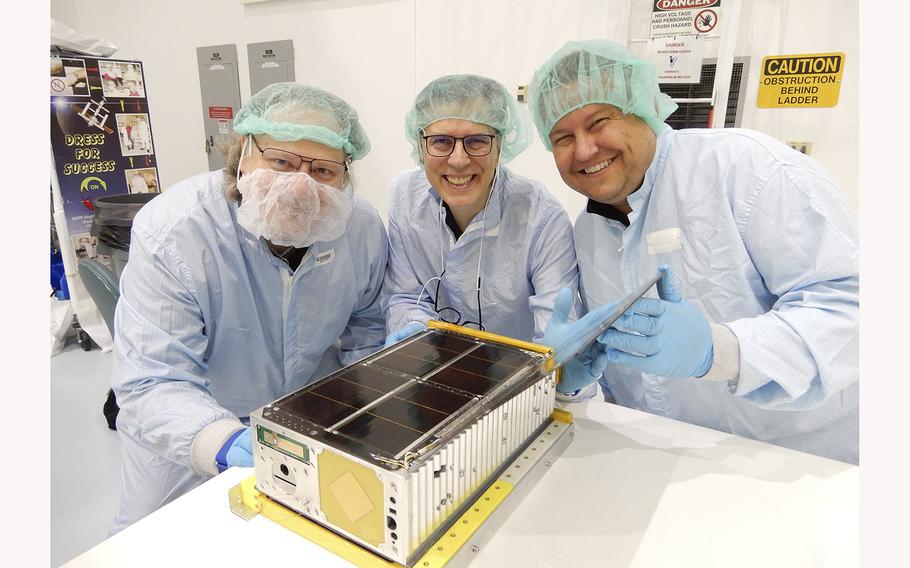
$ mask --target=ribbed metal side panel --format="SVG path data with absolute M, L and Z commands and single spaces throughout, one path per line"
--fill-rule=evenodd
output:
M 433 454 L 418 470 L 410 474 L 410 503 L 409 554 L 422 545 L 425 539 L 454 513 L 473 492 L 478 489 L 553 411 L 555 407 L 555 392 L 551 377 L 546 377 L 517 395 L 476 422 Z
M 417 477 L 418 497 L 416 501 L 417 507 L 417 537 L 412 545 L 421 541 L 426 535 L 426 530 L 428 515 L 426 468 L 421 468 L 416 474 Z

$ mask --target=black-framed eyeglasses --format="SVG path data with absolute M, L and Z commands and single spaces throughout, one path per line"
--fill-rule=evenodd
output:
M 482 321 L 482 313 L 480 299 L 480 290 L 478 286 L 477 293 L 478 316 L 479 322 L 468 321 L 462 319 L 462 315 L 457 309 L 450 307 L 438 308 L 440 286 L 446 270 L 443 270 L 437 280 L 436 291 L 433 300 L 433 308 L 441 320 L 444 322 L 467 327 L 474 327 L 481 331 L 485 331 Z
M 348 168 L 347 162 L 339 162 L 331 160 L 312 158 L 300 155 L 284 150 L 273 148 L 261 148 L 255 137 L 251 137 L 257 149 L 272 170 L 280 172 L 299 172 L 304 163 L 308 165 L 308 174 L 318 182 L 332 184 L 342 181 Z
M 438 134 L 422 135 L 427 153 L 431 156 L 436 157 L 446 157 L 452 154 L 456 146 L 456 142 L 461 141 L 462 145 L 466 154 L 473 157 L 482 157 L 490 154 L 493 147 L 493 141 L 497 136 L 493 134 L 474 134 L 463 137 L 456 137 L 448 135 Z

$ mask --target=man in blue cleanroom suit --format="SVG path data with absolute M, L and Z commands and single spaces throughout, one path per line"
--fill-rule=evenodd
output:
M 577 288 L 577 268 L 570 221 L 565 211 L 541 183 L 514 174 L 504 165 L 527 147 L 532 133 L 526 115 L 520 115 L 517 104 L 500 83 L 478 75 L 450 75 L 433 80 L 418 94 L 405 119 L 406 134 L 420 167 L 403 172 L 393 180 L 389 208 L 390 261 L 383 294 L 388 295 L 387 318 L 390 343 L 418 330 L 430 319 L 440 319 L 528 341 L 542 337 L 557 293 L 562 287 Z
M 653 66 L 632 57 L 623 47 L 603 40 L 567 43 L 536 72 L 530 86 L 530 107 L 538 131 L 567 185 L 591 199 L 574 226 L 584 309 L 592 309 L 626 295 L 666 264 L 657 297 L 640 301 L 629 318 L 600 337 L 609 362 L 600 381 L 605 397 L 629 407 L 840 460 L 858 463 L 858 243 L 854 224 L 836 185 L 817 162 L 760 133 L 741 129 L 690 129 L 675 131 L 662 122 L 677 106 L 659 91 Z
M 260 91 L 238 113 L 233 127 L 241 136 L 228 152 L 228 168 L 190 178 L 173 186 L 140 211 L 133 224 L 130 258 L 121 280 L 121 297 L 117 306 L 112 383 L 120 408 L 117 424 L 123 447 L 121 503 L 111 531 L 118 531 L 232 465 L 252 466 L 250 431 L 245 425 L 250 412 L 319 378 L 324 372 L 364 357 L 382 346 L 385 330 L 380 301 L 381 282 L 387 265 L 387 237 L 377 211 L 351 192 L 346 164 L 367 154 L 370 144 L 353 108 L 332 93 L 293 83 L 276 83 Z

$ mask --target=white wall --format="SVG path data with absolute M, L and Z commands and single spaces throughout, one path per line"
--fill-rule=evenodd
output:
M 742 125 L 768 134 L 782 140 L 812 141 L 812 157 L 823 163 L 838 183 L 854 213 L 859 210 L 859 75 L 858 2 L 854 0 L 755 0 L 743 2 L 737 45 L 737 55 L 747 54 L 752 56 L 747 84 Z M 763 109 L 756 106 L 762 57 L 776 55 L 826 52 L 845 52 L 843 77 L 837 106 L 830 108 L 788 109 Z
M 609 37 L 621 43 L 646 37 L 650 5 L 648 0 L 280 0 L 243 6 L 238 0 L 162 0 L 155 2 L 99 0 L 51 0 L 51 15 L 82 33 L 105 37 L 121 49 L 114 57 L 142 60 L 144 65 L 160 175 L 164 187 L 207 169 L 195 47 L 228 43 L 237 43 L 242 101 L 250 97 L 246 43 L 291 39 L 295 45 L 297 81 L 316 85 L 340 95 L 358 109 L 373 145 L 372 153 L 354 167 L 358 190 L 385 216 L 389 178 L 412 165 L 403 132 L 403 117 L 418 90 L 435 77 L 450 73 L 478 73 L 495 78 L 514 91 L 518 85 L 528 83 L 535 68 L 567 40 Z M 797 139 L 813 141 L 813 155 L 831 171 L 855 212 L 858 208 L 857 0 L 742 0 L 736 55 L 751 57 L 741 126 L 760 130 L 782 140 Z M 757 109 L 756 101 L 761 58 L 768 55 L 841 51 L 847 54 L 839 105 L 831 109 Z M 510 165 L 517 173 L 544 181 L 573 218 L 585 201 L 562 183 L 549 156 L 536 136 L 531 147 Z M 709 41 L 706 57 L 716 57 L 718 41 Z M 634 53 L 643 53 L 644 43 L 632 43 Z
M 143 61 L 160 179 L 164 189 L 184 178 L 207 171 L 196 47 L 233 43 L 237 45 L 242 102 L 249 99 L 249 75 L 246 44 L 256 42 L 291 39 L 295 47 L 296 81 L 316 85 L 343 97 L 359 111 L 374 150 L 353 168 L 357 189 L 384 213 L 388 180 L 410 164 L 407 144 L 402 136 L 404 115 L 414 95 L 414 0 L 278 1 L 244 6 L 237 0 L 165 0 L 140 2 L 133 0 L 52 0 L 51 15 L 82 33 L 104 37 L 120 48 L 113 57 Z

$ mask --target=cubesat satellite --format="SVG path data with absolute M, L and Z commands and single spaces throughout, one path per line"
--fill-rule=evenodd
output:
M 557 370 L 549 348 L 449 324 L 432 321 L 428 330 L 370 356 L 251 413 L 254 436 L 255 497 L 276 503 L 284 512 L 310 520 L 377 556 L 404 565 L 465 565 L 463 548 L 475 548 L 483 534 L 479 525 L 490 524 L 489 514 L 521 480 L 525 493 L 543 472 L 542 458 L 553 459 L 570 443 L 571 415 L 554 408 Z M 500 522 L 510 509 L 502 506 Z M 461 562 L 452 561 L 460 553 Z

